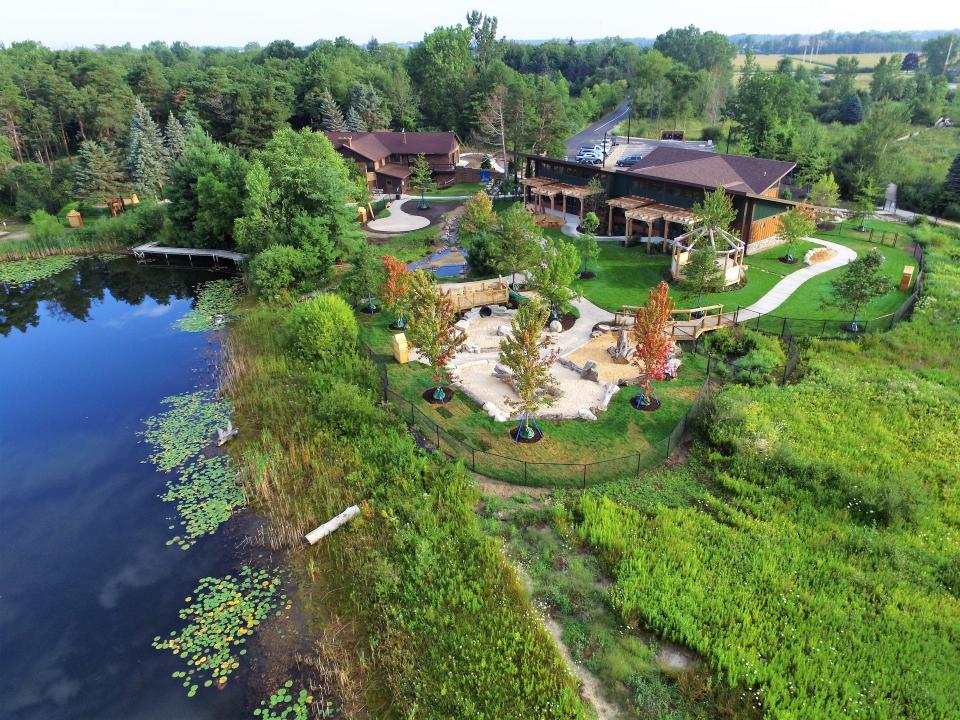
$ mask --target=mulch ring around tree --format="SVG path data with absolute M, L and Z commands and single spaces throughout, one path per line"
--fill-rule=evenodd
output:
M 543 432 L 537 427 L 532 425 L 530 426 L 533 431 L 533 435 L 528 438 L 518 434 L 522 428 L 513 425 L 509 430 L 509 437 L 514 441 L 525 444 L 530 444 L 538 442 L 543 438 Z
M 652 412 L 660 408 L 661 403 L 658 398 L 654 397 L 649 404 L 645 405 L 640 403 L 641 395 L 636 395 L 631 398 L 630 403 L 635 409 L 646 412 Z
M 375 314 L 380 312 L 380 308 L 376 306 L 372 306 L 364 304 L 360 309 L 360 312 L 367 314 Z
M 580 273 L 579 274 L 579 279 L 584 280 L 588 280 L 593 279 L 597 276 L 594 272 L 590 271 L 585 271 Z
M 779 262 L 791 265 L 795 264 L 799 261 L 797 257 L 789 257 L 785 255 L 780 257 L 779 258 Z
M 440 405 L 449 402 L 455 395 L 454 389 L 448 386 L 441 386 L 444 393 L 444 398 L 440 400 L 434 397 L 436 387 L 429 388 L 422 393 L 421 397 L 427 402 L 433 405 Z

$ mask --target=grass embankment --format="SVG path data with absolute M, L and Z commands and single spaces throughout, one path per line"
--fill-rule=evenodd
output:
M 439 189 L 426 193 L 427 196 L 434 197 L 471 196 L 484 190 L 484 185 L 478 182 L 476 183 L 459 183 L 445 188 Z M 491 171 L 494 176 L 496 174 Z
M 165 221 L 165 208 L 152 202 L 143 202 L 117 217 L 104 217 L 93 219 L 78 228 L 63 228 L 52 236 L 39 239 L 34 237 L 16 240 L 0 240 L 0 262 L 6 261 L 35 259 L 55 255 L 78 255 L 127 251 L 131 247 L 161 237 Z
M 464 458 L 470 468 L 476 462 L 477 472 L 502 479 L 536 485 L 579 486 L 585 478 L 582 465 L 617 459 L 621 460 L 587 468 L 587 482 L 593 482 L 602 477 L 618 477 L 637 473 L 638 455 L 643 466 L 659 460 L 665 452 L 665 440 L 692 404 L 705 378 L 706 362 L 702 356 L 685 353 L 677 380 L 656 384 L 656 392 L 662 403 L 661 408 L 653 413 L 637 411 L 628 402 L 636 390 L 628 387 L 615 394 L 606 411 L 598 414 L 598 420 L 539 420 L 545 438 L 536 444 L 519 446 L 508 436 L 513 424 L 495 422 L 472 400 L 459 392 L 443 406 L 431 405 L 420 394 L 432 385 L 430 369 L 420 363 L 398 364 L 393 360 L 390 341 L 392 333 L 387 326 L 393 319 L 389 312 L 371 316 L 360 314 L 361 335 L 386 365 L 391 389 L 416 407 L 414 418 L 424 430 L 434 431 L 424 419 L 441 427 L 443 431 L 441 441 L 451 453 Z M 399 412 L 409 420 L 412 414 L 408 404 L 400 403 Z M 523 461 L 548 464 L 523 468 Z M 624 376 L 635 374 L 635 370 L 625 365 Z
M 927 244 L 929 274 L 924 297 L 913 318 L 891 332 L 850 343 L 815 343 L 805 358 L 801 380 L 784 388 L 724 386 L 702 419 L 703 438 L 693 447 L 691 467 L 665 470 L 655 483 L 676 491 L 667 505 L 643 482 L 626 482 L 595 489 L 570 505 L 581 520 L 579 531 L 615 576 L 612 603 L 626 623 L 640 622 L 703 653 L 730 685 L 753 686 L 755 704 L 771 717 L 945 718 L 960 715 L 956 682 L 960 656 L 960 429 L 960 240 L 920 228 L 915 234 Z
M 345 682 L 362 685 L 354 703 L 343 710 L 348 717 L 395 718 L 584 718 L 574 683 L 496 542 L 482 535 L 472 508 L 475 496 L 461 466 L 418 449 L 402 421 L 379 406 L 375 371 L 351 342 L 315 360 L 307 360 L 296 351 L 285 329 L 290 311 L 259 308 L 238 320 L 230 329 L 230 396 L 241 435 L 230 450 L 242 470 L 248 496 L 270 516 L 275 537 L 301 548 L 303 533 L 355 503 L 362 503 L 363 514 L 331 536 L 295 555 L 305 571 L 302 594 L 316 602 L 310 624 L 318 637 L 328 628 L 328 615 L 352 618 L 352 632 L 341 632 L 339 643 L 353 642 L 341 675 Z
M 390 255 L 407 264 L 424 258 L 439 249 L 439 225 L 433 225 L 425 228 L 393 236 L 383 239 L 378 238 L 370 240 L 370 244 L 377 248 L 377 251 L 384 255 Z

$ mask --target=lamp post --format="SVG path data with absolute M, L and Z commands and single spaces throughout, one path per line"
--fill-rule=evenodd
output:
M 603 159 L 601 168 L 605 168 L 607 156 L 607 137 L 609 133 L 608 129 L 604 134 L 602 149 L 602 157 Z

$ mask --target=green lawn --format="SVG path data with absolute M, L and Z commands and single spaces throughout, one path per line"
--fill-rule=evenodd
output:
M 585 297 L 604 309 L 615 312 L 623 305 L 640 305 L 646 297 L 647 290 L 663 279 L 668 279 L 670 258 L 662 254 L 647 254 L 643 246 L 623 247 L 616 243 L 604 242 L 600 244 L 597 278 L 577 282 L 576 287 Z M 743 288 L 704 295 L 700 305 L 722 304 L 730 310 L 751 305 L 772 288 L 781 278 L 805 266 L 801 262 L 791 266 L 778 261 L 785 251 L 781 245 L 747 257 L 747 283 Z M 887 258 L 882 268 L 892 284 L 890 292 L 869 304 L 861 314 L 861 318 L 874 318 L 892 313 L 910 294 L 895 289 L 905 265 L 916 264 L 912 256 L 900 247 L 883 246 L 862 239 L 865 235 L 854 231 L 848 223 L 839 234 L 835 231 L 816 235 L 823 239 L 847 245 L 860 254 L 876 248 Z M 848 319 L 845 312 L 821 306 L 822 300 L 829 295 L 830 283 L 844 271 L 837 269 L 818 276 L 805 283 L 782 305 L 772 314 L 783 317 L 817 320 Z M 690 297 L 676 286 L 671 286 L 671 294 L 677 307 L 689 307 L 695 303 L 696 297 Z M 880 221 L 867 221 L 867 227 L 879 231 L 904 233 L 904 226 Z M 795 246 L 795 255 L 801 258 L 810 249 L 817 247 L 814 243 L 804 242 Z
M 429 192 L 427 196 L 439 197 L 456 196 L 464 196 L 473 195 L 484 190 L 484 186 L 480 183 L 459 183 L 449 187 Z
M 391 255 L 404 262 L 409 263 L 422 259 L 437 249 L 436 244 L 439 238 L 439 225 L 433 225 L 422 229 L 394 236 L 385 241 L 376 240 L 370 242 L 382 255 Z
M 546 437 L 534 445 L 517 445 L 508 435 L 510 424 L 495 422 L 470 399 L 459 393 L 445 406 L 434 406 L 423 400 L 420 394 L 432 385 L 430 370 L 417 362 L 402 366 L 394 362 L 390 349 L 391 331 L 386 327 L 393 317 L 387 312 L 371 316 L 358 313 L 362 337 L 386 364 L 391 389 L 413 404 L 416 410 L 412 415 L 424 436 L 435 436 L 434 422 L 443 428 L 441 444 L 472 467 L 474 460 L 479 473 L 512 481 L 563 486 L 580 484 L 583 479 L 583 464 L 609 460 L 613 462 L 588 468 L 588 482 L 635 473 L 639 457 L 644 466 L 661 458 L 659 451 L 696 396 L 705 376 L 705 358 L 685 353 L 678 379 L 655 385 L 663 406 L 652 414 L 635 410 L 629 402 L 635 391 L 627 387 L 615 395 L 606 412 L 598 414 L 598 421 L 568 420 L 539 422 Z M 400 402 L 397 410 L 405 417 L 412 416 L 409 404 Z M 523 460 L 558 465 L 528 466 L 524 478 Z M 563 463 L 581 464 L 577 467 L 564 467 Z

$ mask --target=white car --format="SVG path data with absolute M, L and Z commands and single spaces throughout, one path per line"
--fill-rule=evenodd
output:
M 603 164 L 603 157 L 602 153 L 590 152 L 578 154 L 575 161 L 588 164 L 599 165 Z

